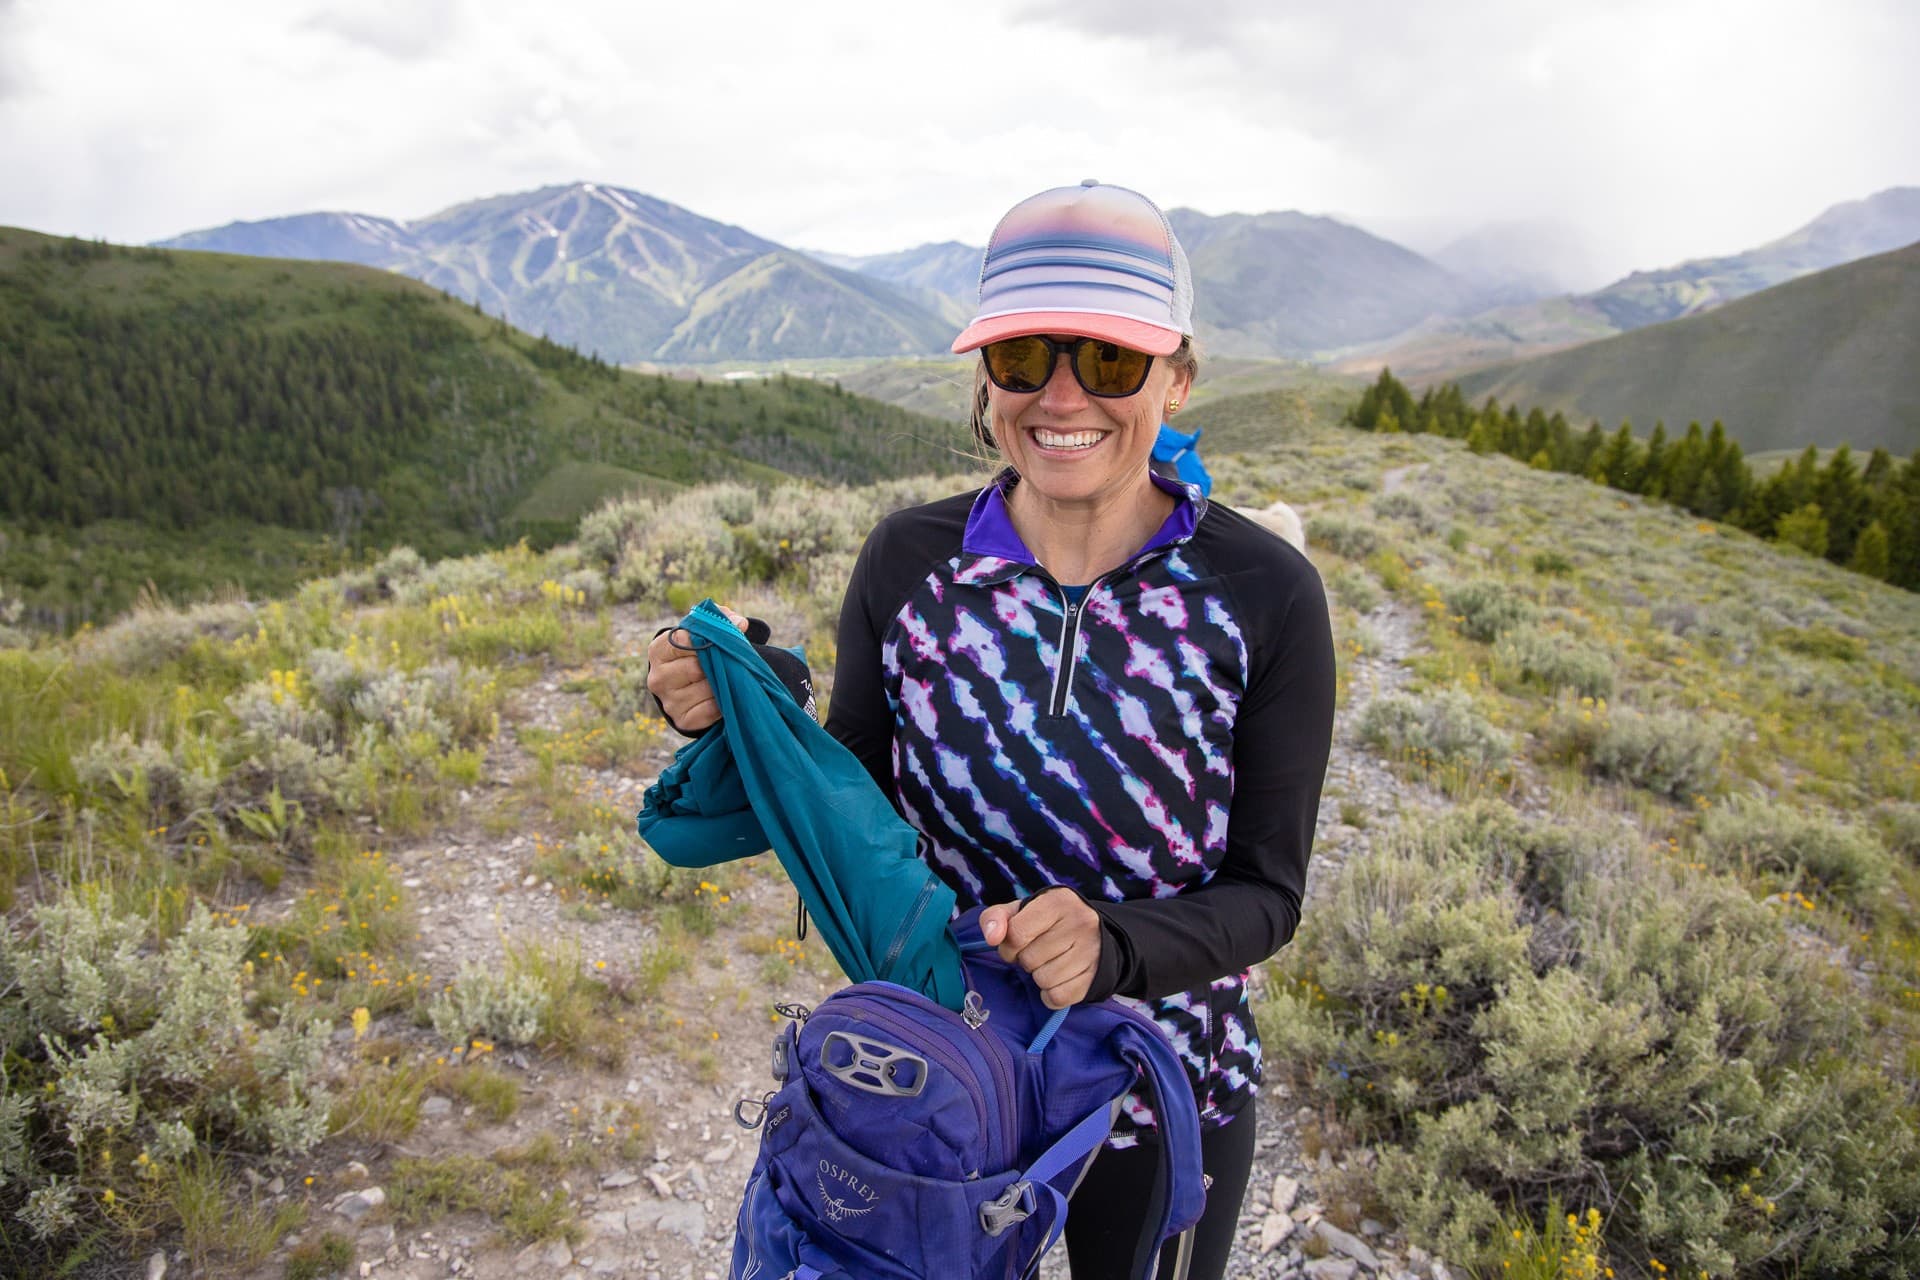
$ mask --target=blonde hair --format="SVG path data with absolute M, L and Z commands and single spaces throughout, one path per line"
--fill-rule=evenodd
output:
M 983 456 L 998 452 L 998 447 L 992 435 L 989 393 L 990 386 L 983 357 L 974 364 L 973 383 L 968 424 L 973 439 Z M 1191 380 L 1197 380 L 1201 366 L 1201 352 L 1195 338 L 1183 335 L 1179 348 L 1168 356 L 1159 357 L 1175 370 L 1185 372 Z

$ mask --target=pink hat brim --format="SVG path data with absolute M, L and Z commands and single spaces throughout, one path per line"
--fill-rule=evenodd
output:
M 1179 348 L 1183 336 L 1174 330 L 1131 318 L 1100 313 L 1060 311 L 1056 312 L 1025 312 L 979 319 L 968 326 L 951 345 L 951 352 L 964 353 L 1005 338 L 1054 333 L 1081 335 L 1100 339 L 1158 356 L 1170 355 Z

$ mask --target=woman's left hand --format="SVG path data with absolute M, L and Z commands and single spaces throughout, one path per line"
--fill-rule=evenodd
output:
M 1009 963 L 1018 964 L 1032 976 L 1047 1007 L 1060 1010 L 1086 998 L 1098 968 L 1101 943 L 1100 917 L 1072 890 L 1045 891 L 1022 902 L 996 904 L 982 910 L 979 920 L 983 938 Z

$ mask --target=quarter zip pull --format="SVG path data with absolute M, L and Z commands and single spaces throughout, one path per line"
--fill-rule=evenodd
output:
M 1064 587 L 1054 584 L 1060 590 L 1063 607 L 1063 619 L 1055 668 L 1052 695 L 1049 701 L 1049 715 L 1062 717 L 1066 712 L 1074 670 L 1080 620 L 1084 606 L 1104 580 L 1104 575 L 1089 583 L 1079 600 L 1069 600 Z

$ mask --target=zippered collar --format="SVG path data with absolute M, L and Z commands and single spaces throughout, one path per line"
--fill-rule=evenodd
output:
M 977 496 L 966 520 L 958 581 L 977 584 L 1002 582 L 1041 567 L 1016 530 L 1007 507 L 1007 494 L 1020 477 L 1011 467 L 1002 470 Z M 1198 486 L 1150 471 L 1150 481 L 1175 500 L 1175 508 L 1148 541 L 1121 566 L 1126 569 L 1191 539 L 1208 505 Z

